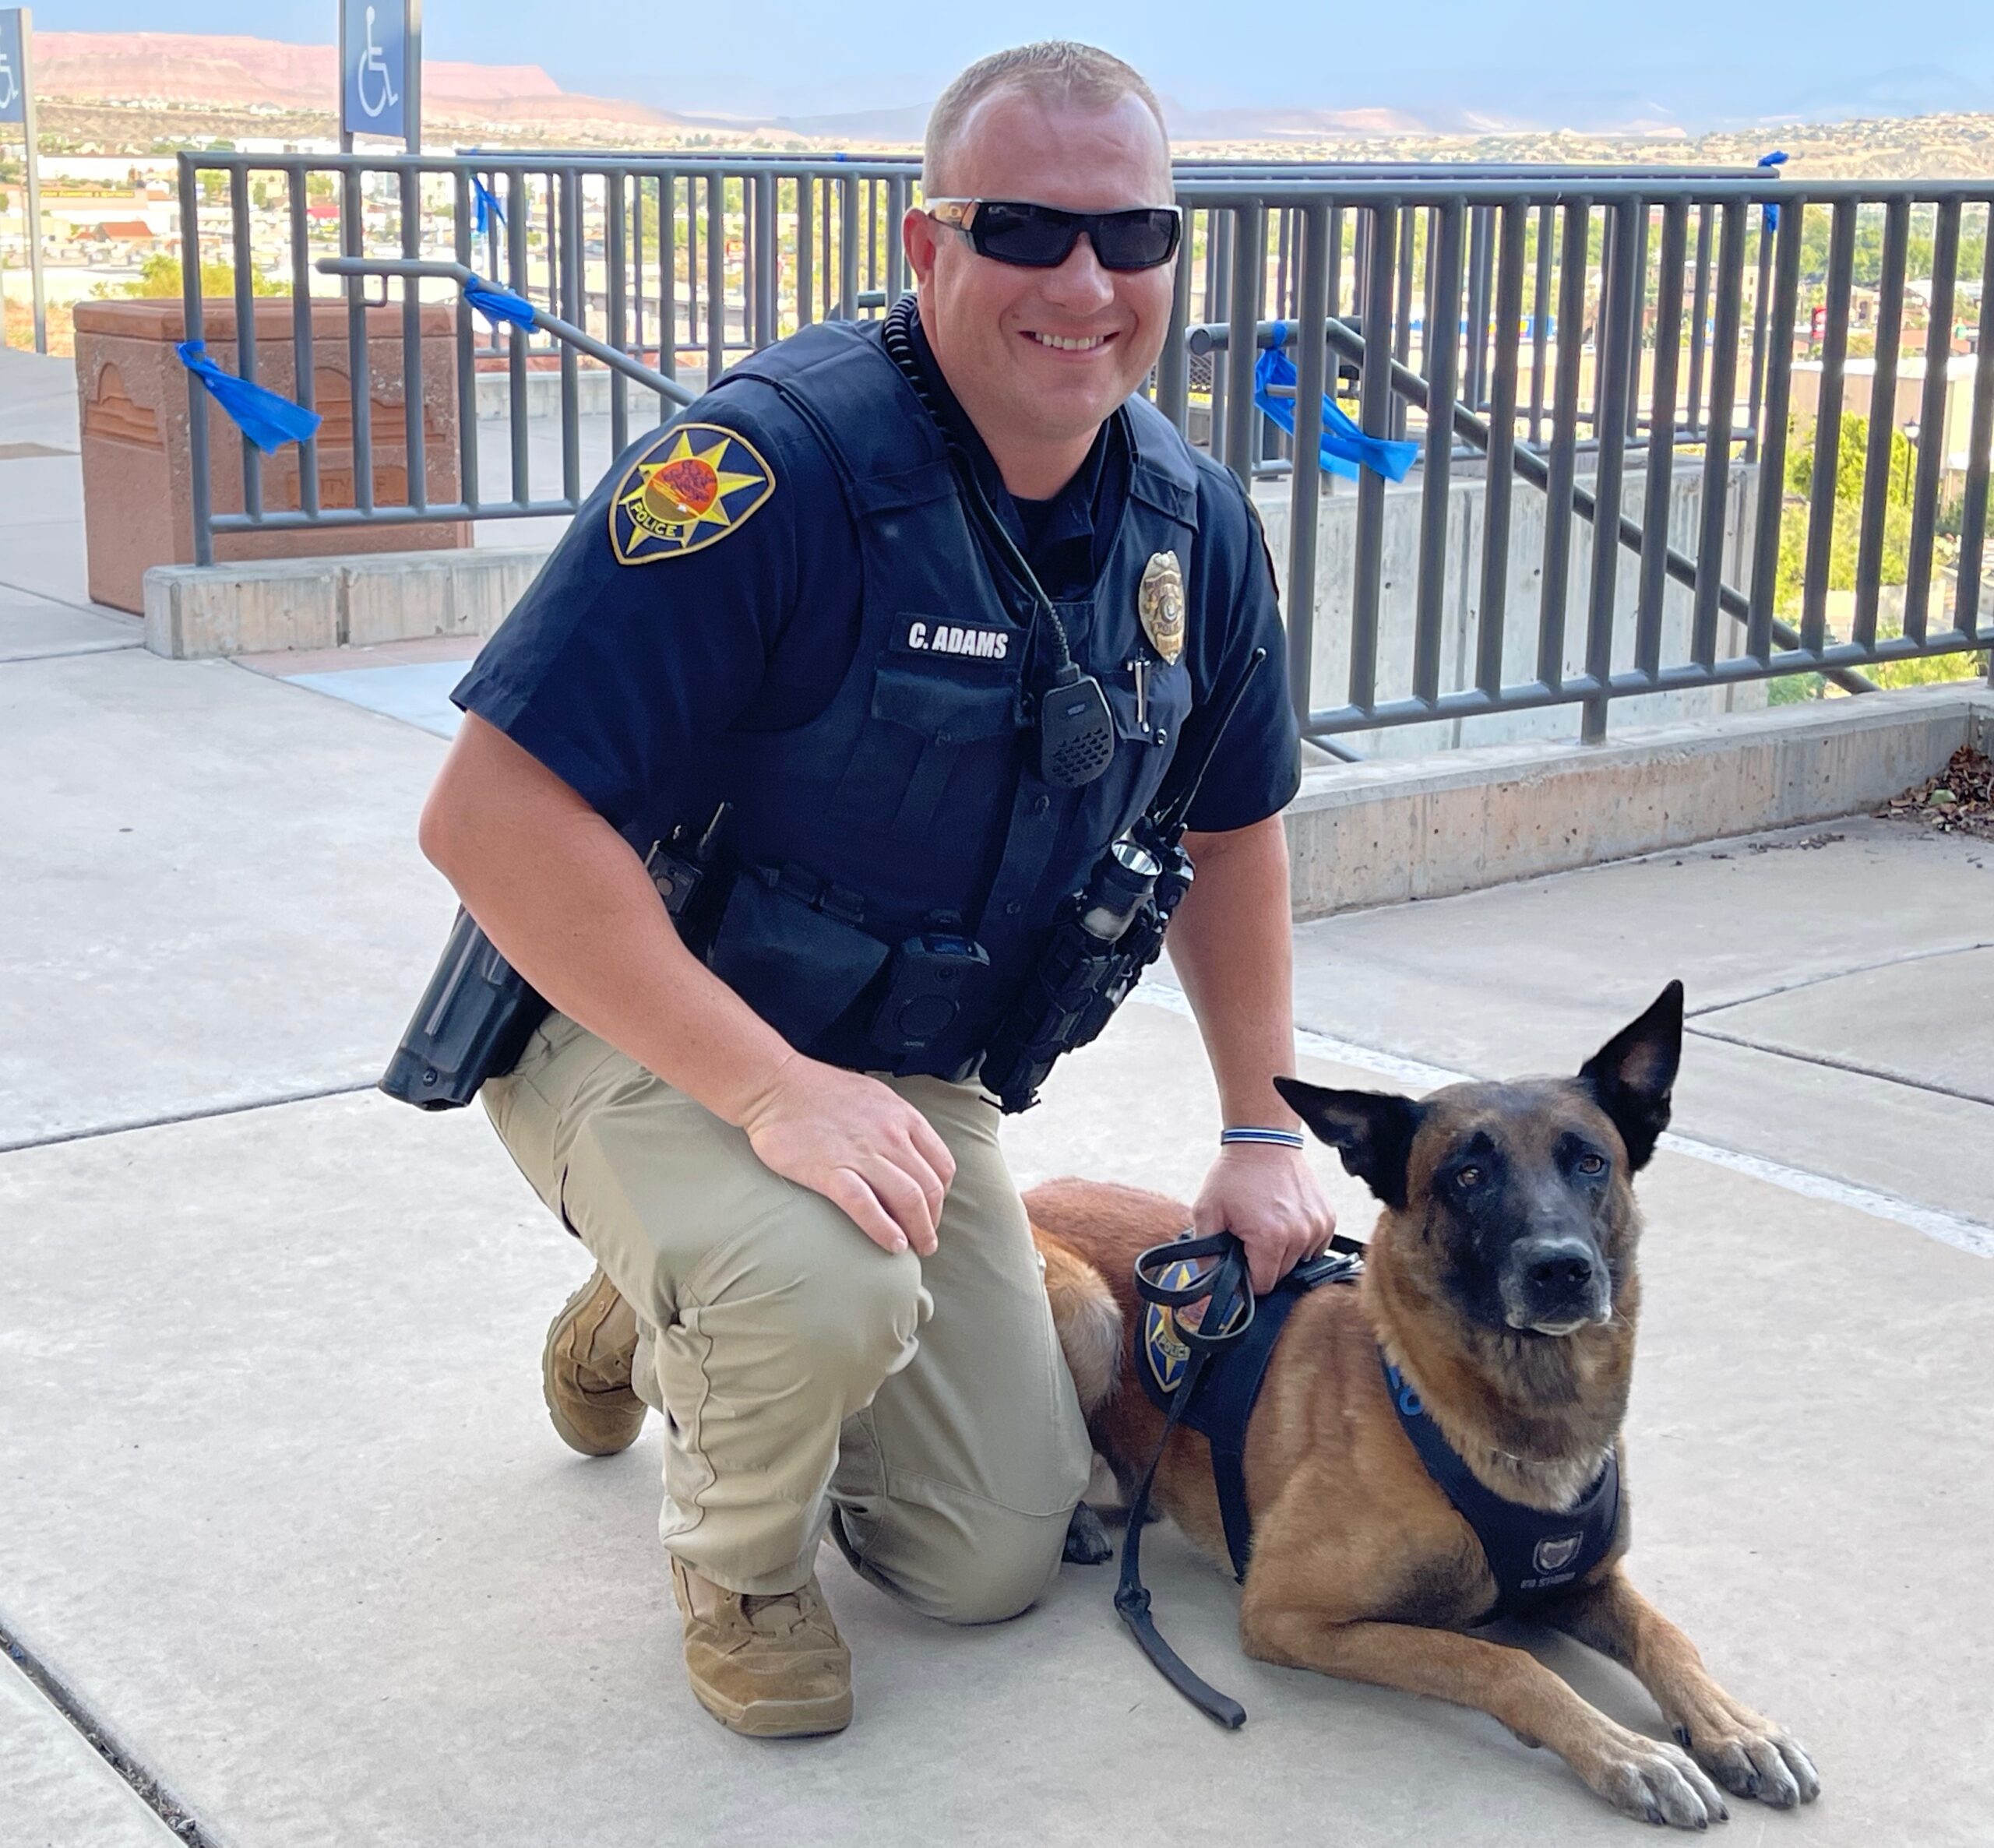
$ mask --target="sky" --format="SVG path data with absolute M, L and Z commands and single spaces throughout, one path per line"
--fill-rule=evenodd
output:
M 1397 107 L 1430 115 L 1469 111 L 1537 126 L 1594 127 L 1658 119 L 1697 129 L 1763 120 L 1994 109 L 1994 5 L 1987 0 L 1813 0 L 1802 7 L 1698 0 L 1641 5 L 1620 0 L 1426 0 L 1421 6 L 1334 5 L 1288 0 L 1264 16 L 1192 0 L 1021 0 L 999 8 L 945 4 L 847 5 L 832 0 L 751 0 L 716 5 L 632 0 L 424 0 L 425 54 L 433 58 L 541 65 L 565 88 L 692 112 L 802 115 L 925 104 L 963 64 L 1004 44 L 1052 35 L 1087 39 L 1127 58 L 1168 98 L 1189 109 Z M 36 0 L 33 20 L 41 30 L 181 30 L 329 43 L 336 21 L 329 0 Z

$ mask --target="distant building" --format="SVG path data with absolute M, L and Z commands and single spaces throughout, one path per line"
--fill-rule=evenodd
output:
M 44 186 L 63 181 L 90 182 L 118 186 L 142 186 L 154 177 L 170 181 L 177 169 L 174 155 L 83 155 L 50 153 L 39 157 L 37 170 Z
M 1968 466 L 1971 443 L 1971 390 L 1978 361 L 1973 354 L 1953 354 L 1947 359 L 1943 415 L 1939 427 L 1943 466 L 1947 474 L 1963 473 Z M 1899 358 L 1892 414 L 1893 428 L 1916 433 L 1921 444 L 1927 437 L 1922 428 L 1926 363 L 1923 355 L 1904 353 Z M 1871 356 L 1845 361 L 1841 396 L 1842 414 L 1869 417 L 1875 385 L 1876 361 Z M 1795 362 L 1791 379 L 1790 414 L 1806 422 L 1817 417 L 1821 399 L 1822 365 L 1817 360 Z

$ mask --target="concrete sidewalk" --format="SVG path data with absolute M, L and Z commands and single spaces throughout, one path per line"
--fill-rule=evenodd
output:
M 70 361 L 0 348 L 0 662 L 142 646 L 142 626 L 137 619 L 93 604 L 89 597 L 84 561 L 76 388 Z
M 1220 1734 L 1171 1693 L 1119 1630 L 1108 1568 L 1071 1568 L 1019 1623 L 968 1632 L 925 1625 L 826 1560 L 826 1589 L 856 1654 L 859 1719 L 837 1740 L 768 1747 L 720 1732 L 685 1692 L 656 1532 L 657 1430 L 618 1459 L 576 1459 L 547 1426 L 536 1373 L 544 1324 L 587 1265 L 517 1177 L 478 1113 L 423 1118 L 369 1089 L 442 942 L 451 899 L 414 847 L 414 815 L 445 744 L 422 725 L 228 663 L 174 663 L 125 647 L 0 664 L 0 1628 L 217 1848 L 828 1843 L 838 1848 L 1178 1839 L 1199 1817 L 1248 1842 L 1608 1843 L 1635 1838 L 1560 1765 L 1475 1713 L 1247 1663 L 1236 1651 L 1236 1590 L 1160 1529 L 1150 1577 L 1171 1640 L 1252 1715 L 1242 1734 Z M 1570 1068 L 1675 974 L 1696 1010 L 1674 1142 L 1645 1178 L 1647 1302 L 1629 1437 L 1639 1582 L 1689 1632 L 1732 1691 L 1788 1723 L 1818 1757 L 1826 1794 L 1797 1816 L 1734 1804 L 1732 1840 L 1958 1848 L 1991 1839 L 1982 1783 L 1994 1659 L 1986 1535 L 1994 1529 L 1994 857 L 1985 847 L 1861 820 L 1308 925 L 1297 939 L 1304 1072 L 1322 1081 L 1411 1089 L 1446 1073 Z M 1021 1181 L 1073 1171 L 1193 1192 L 1218 1122 L 1194 1027 L 1155 984 L 1008 1133 Z M 37 1689 L 0 1666 L 0 1840 L 120 1847 L 161 1836 Z M 1618 1718 L 1655 1730 L 1657 1716 L 1626 1677 L 1567 1645 L 1539 1649 Z M 1366 1227 L 1372 1205 L 1322 1149 L 1314 1157 L 1349 1226 Z

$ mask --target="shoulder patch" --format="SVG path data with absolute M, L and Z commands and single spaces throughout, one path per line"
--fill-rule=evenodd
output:
M 629 464 L 611 496 L 608 512 L 611 550 L 619 565 L 646 564 L 687 554 L 716 543 L 738 529 L 770 498 L 777 485 L 773 470 L 754 446 L 736 432 L 713 424 L 694 422 L 665 429 Z

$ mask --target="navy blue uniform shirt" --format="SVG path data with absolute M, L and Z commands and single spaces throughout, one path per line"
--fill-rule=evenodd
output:
M 643 437 L 597 486 L 537 579 L 451 695 L 456 704 L 507 734 L 620 829 L 641 822 L 661 833 L 675 821 L 683 768 L 723 731 L 782 731 L 822 713 L 850 665 L 861 624 L 860 547 L 838 475 L 812 432 L 763 382 L 727 379 L 699 402 L 697 418 L 739 434 L 768 464 L 773 488 L 731 532 L 645 569 L 618 564 L 611 543 L 610 501 Z M 1270 661 L 1254 678 L 1187 819 L 1193 830 L 1221 831 L 1252 824 L 1283 808 L 1298 786 L 1298 736 L 1286 690 L 1284 644 L 1270 565 L 1254 517 L 1232 476 L 1201 455 L 1198 459 L 1199 540 L 1191 565 L 1185 649 L 1196 703 L 1178 743 L 1178 761 L 1196 760 L 1255 646 L 1267 647 Z M 944 384 L 917 326 L 918 351 L 992 501 L 1053 598 L 1084 596 L 1110 548 L 1126 488 L 1128 438 L 1119 417 L 1109 420 L 1074 478 L 1048 503 L 1014 503 L 983 445 Z

